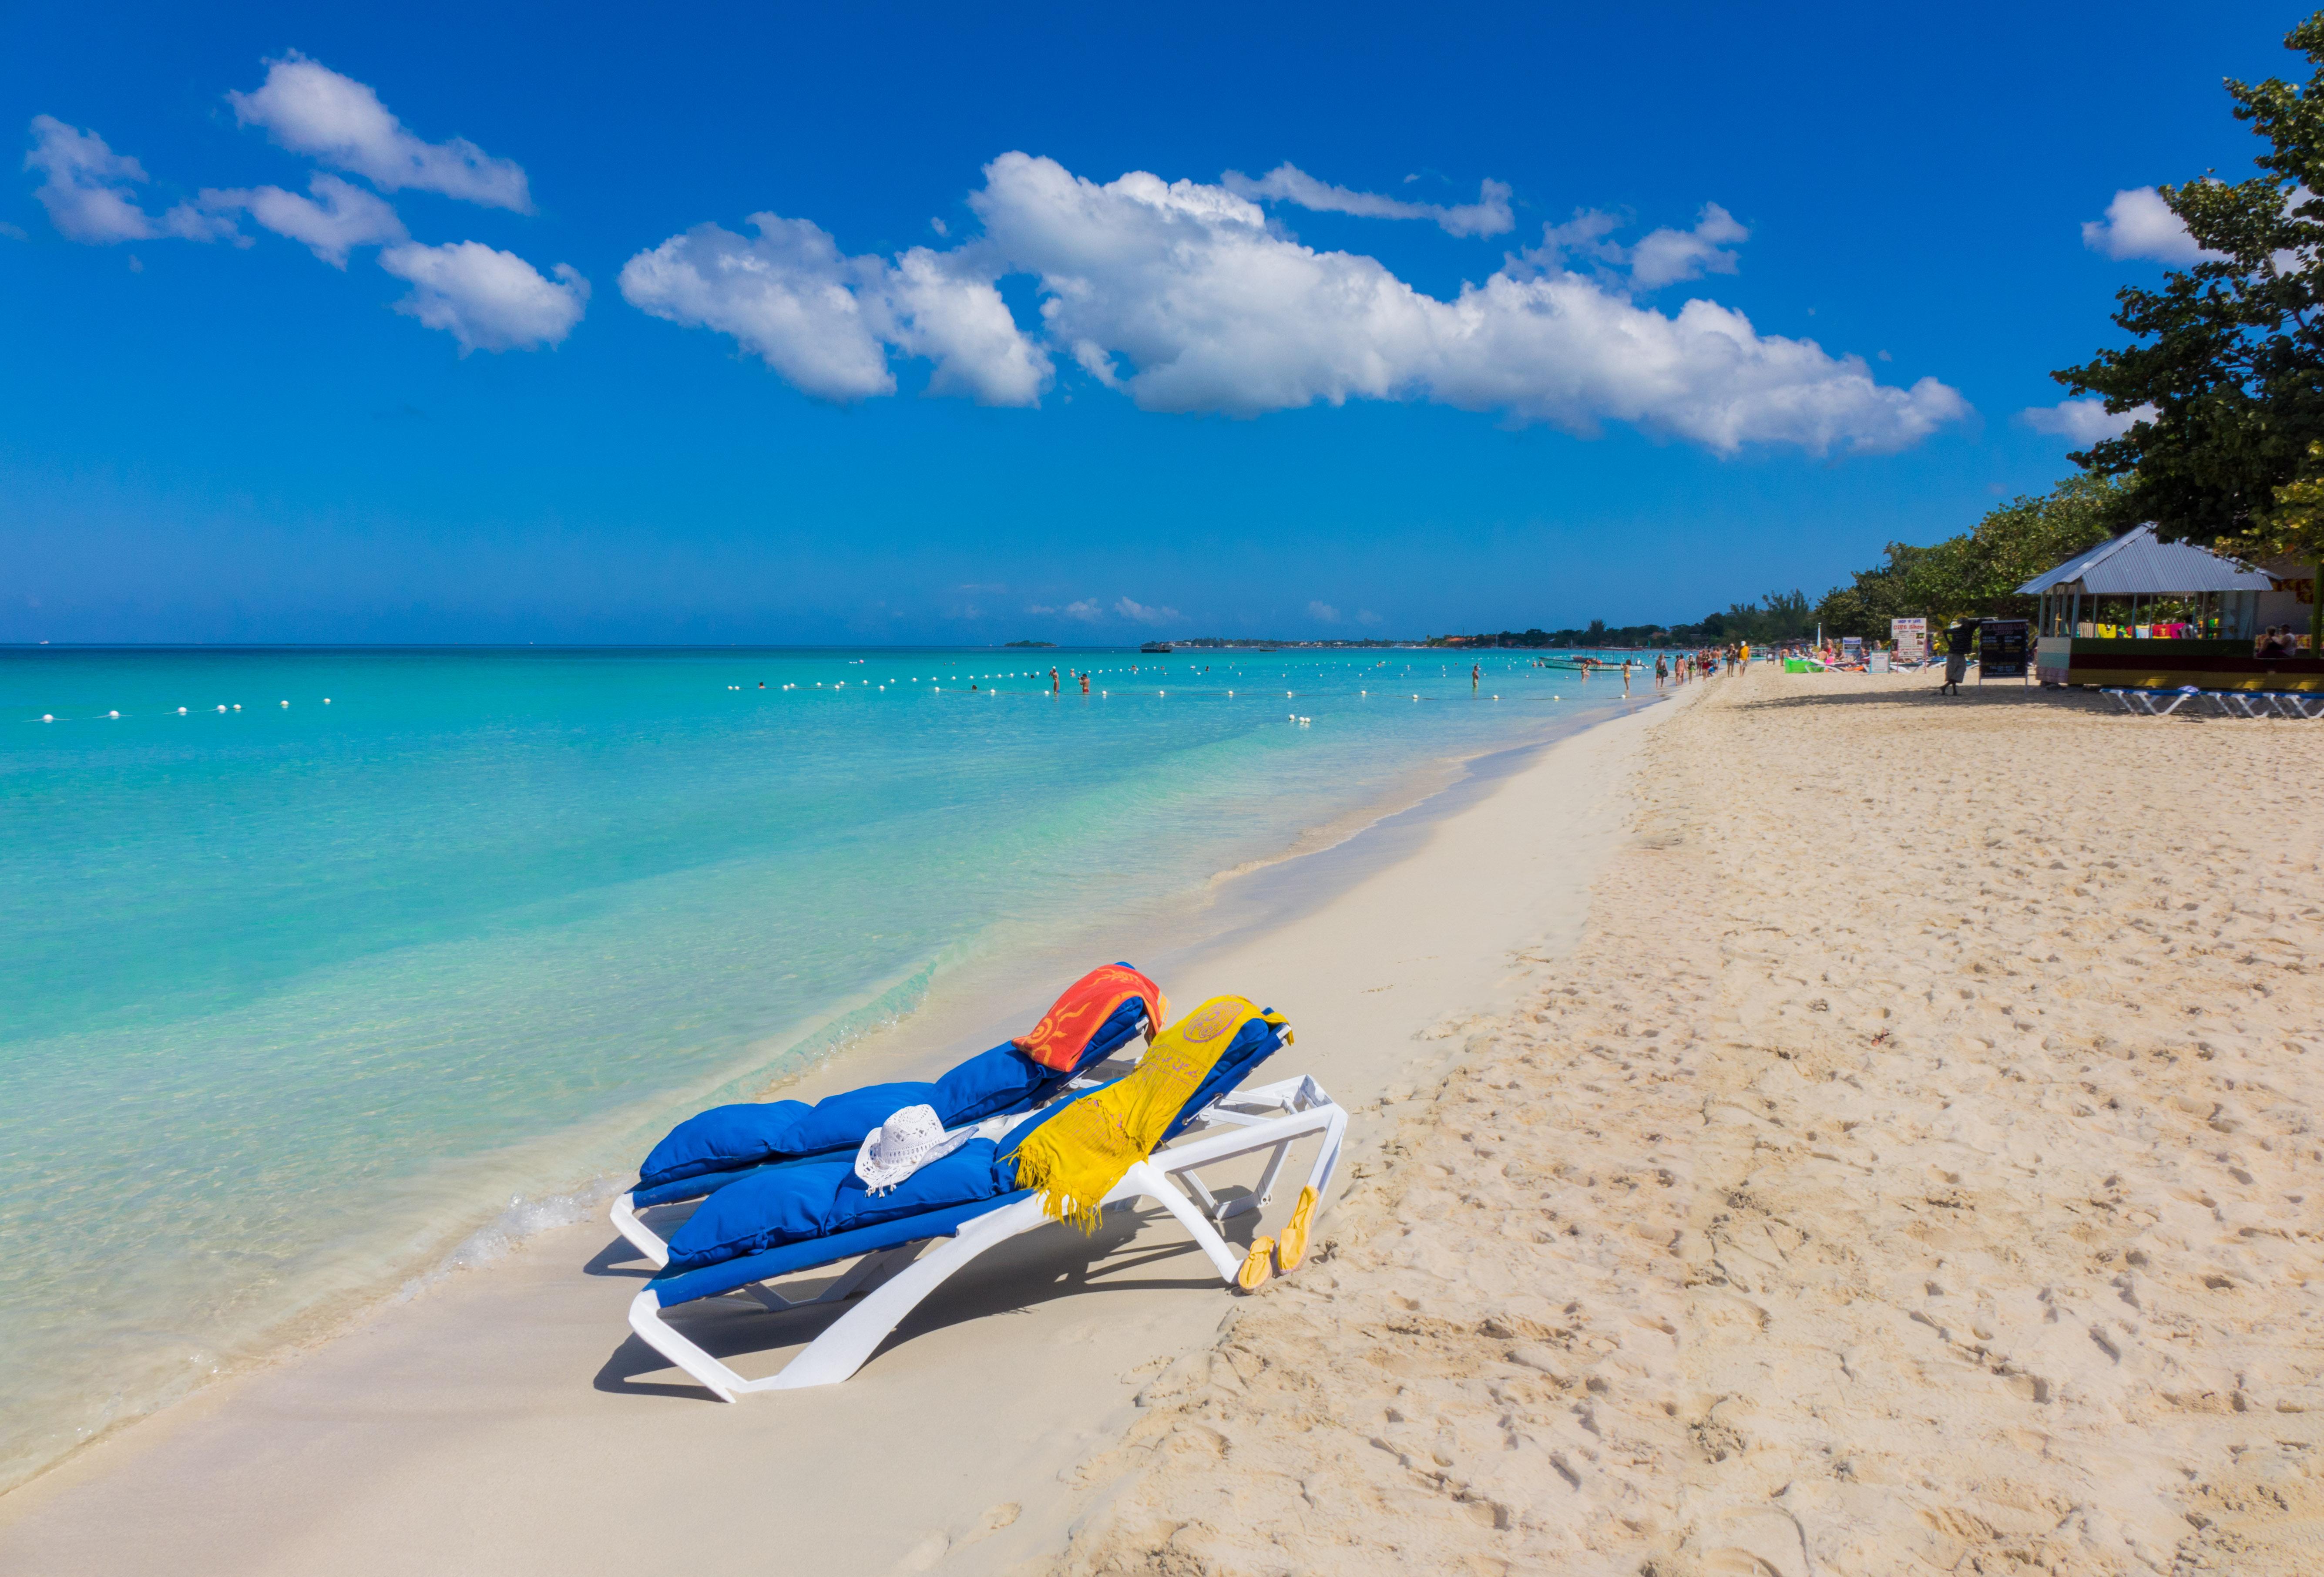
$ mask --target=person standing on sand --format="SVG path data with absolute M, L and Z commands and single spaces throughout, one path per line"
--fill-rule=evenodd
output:
M 1945 667 L 1945 679 L 1939 691 L 1940 695 L 1950 693 L 1957 696 L 1960 694 L 1960 686 L 1965 675 L 1967 659 L 1962 640 L 1956 638 L 1950 641 Z

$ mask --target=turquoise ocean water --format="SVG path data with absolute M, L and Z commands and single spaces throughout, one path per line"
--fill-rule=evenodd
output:
M 1088 963 L 1141 957 L 1158 918 L 1188 911 L 1213 877 L 1425 792 L 1462 758 L 1554 736 L 1618 709 L 1619 680 L 1537 669 L 1520 653 L 908 650 L 14 650 L 0 657 L 0 1166 L 15 1182 L 0 1211 L 12 1270 L 0 1289 L 0 1489 L 100 1431 L 503 1235 L 580 1213 L 675 1117 L 767 1084 L 1017 958 L 1085 941 Z M 1091 696 L 1049 694 L 1050 666 L 1094 669 Z

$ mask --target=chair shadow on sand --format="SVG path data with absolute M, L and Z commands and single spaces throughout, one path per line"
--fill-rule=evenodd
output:
M 1938 695 L 1933 677 L 1928 685 L 1757 696 L 1735 703 L 1738 711 L 1786 711 L 1827 707 L 1922 705 L 1958 707 L 1968 706 L 2018 707 L 2035 706 L 2070 712 L 2087 712 L 2113 716 L 2129 716 L 2112 699 L 2097 691 L 2076 688 L 2051 689 L 2022 684 L 2015 678 L 1997 679 L 1981 688 L 1973 678 L 1964 681 L 1960 696 Z
M 1020 1314 L 1058 1299 L 1095 1294 L 1176 1289 L 1216 1292 L 1219 1275 L 1196 1243 L 1181 1237 L 1137 1245 L 1148 1227 L 1176 1225 L 1160 1207 L 1143 1205 L 1109 1210 L 1094 1235 L 1060 1222 L 1023 1234 L 984 1252 L 912 1310 L 864 1363 L 867 1370 L 892 1349 L 933 1332 L 1000 1314 Z M 688 1309 L 685 1334 L 723 1361 L 756 1356 L 774 1369 L 854 1306 L 854 1301 L 774 1312 L 740 1295 L 706 1300 Z M 615 1348 L 594 1379 L 595 1389 L 615 1394 L 681 1397 L 716 1404 L 719 1400 L 693 1380 L 648 1381 L 636 1377 L 670 1370 L 671 1362 L 632 1333 Z M 654 1268 L 632 1245 L 616 1237 L 583 1266 L 584 1274 L 645 1282 Z M 786 1297 L 812 1298 L 847 1268 L 844 1263 L 782 1280 L 780 1289 Z M 1248 1249 L 1260 1216 L 1250 1211 L 1219 1227 L 1222 1236 L 1236 1248 Z M 1245 1195 L 1249 1189 L 1229 1186 L 1216 1190 L 1221 1203 Z M 1183 1275 L 1154 1275 L 1152 1271 L 1185 1260 Z

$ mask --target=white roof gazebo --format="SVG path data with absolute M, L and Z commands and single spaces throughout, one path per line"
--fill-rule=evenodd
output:
M 2128 604 L 2123 622 L 2136 627 L 2138 603 L 2165 598 L 2182 603 L 2216 596 L 2218 604 L 2198 622 L 2218 629 L 2222 639 L 2246 639 L 2257 595 L 2273 588 L 2270 576 L 2191 543 L 2158 541 L 2154 525 L 2147 522 L 2098 545 L 2020 586 L 2019 594 L 2043 598 L 2038 631 L 2043 635 L 2095 634 L 2098 599 L 2116 599 Z M 2084 601 L 2088 600 L 2090 629 L 2084 632 Z
M 2158 541 L 2153 525 L 2147 522 L 2099 544 L 2022 585 L 2018 594 L 2034 595 L 2185 596 L 2198 594 L 2271 590 L 2269 576 L 2191 543 Z
M 2278 591 L 2276 580 L 2265 572 L 2191 543 L 2160 541 L 2151 522 L 2097 545 L 2024 584 L 2019 594 L 2041 598 L 2034 673 L 2044 686 L 2074 685 L 2128 689 L 2324 690 L 2324 663 L 2281 642 L 2256 642 L 2263 597 Z

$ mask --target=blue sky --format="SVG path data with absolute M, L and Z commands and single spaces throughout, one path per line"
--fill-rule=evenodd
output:
M 2249 162 L 2219 78 L 2292 73 L 2287 8 L 2236 4 L 1960 7 L 1874 16 L 1864 6 L 1469 11 L 1019 8 L 1002 23 L 938 7 L 525 8 L 16 7 L 0 93 L 24 160 L 0 206 L 0 641 L 1111 641 L 1161 634 L 1389 634 L 1688 617 L 1776 586 L 1821 591 L 1895 540 L 1930 541 L 2062 475 L 2077 423 L 2046 374 L 2112 340 L 2112 293 L 2178 254 L 2141 189 Z

